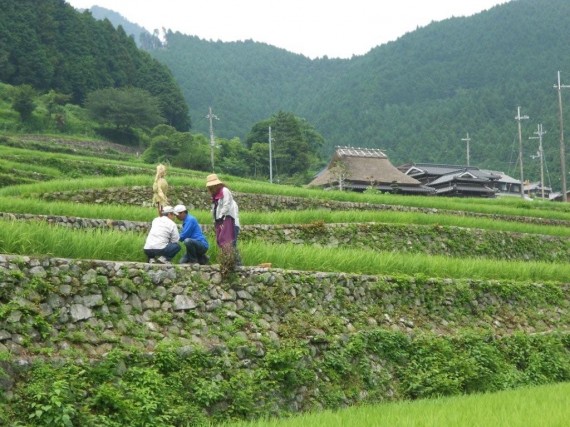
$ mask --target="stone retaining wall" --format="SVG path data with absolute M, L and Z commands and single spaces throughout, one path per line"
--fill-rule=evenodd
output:
M 441 334 L 451 334 L 463 328 L 491 329 L 498 336 L 520 331 L 532 333 L 569 329 L 570 284 L 522 283 L 477 280 L 427 279 L 408 277 L 385 277 L 350 274 L 317 273 L 260 268 L 240 268 L 233 277 L 224 281 L 217 266 L 168 266 L 149 264 L 0 255 L 0 350 L 24 357 L 50 348 L 55 354 L 74 347 L 94 358 L 116 348 L 133 346 L 150 351 L 163 340 L 176 340 L 183 345 L 217 346 L 237 336 L 262 349 L 264 340 L 279 341 L 283 338 L 316 341 L 377 327 L 412 333 L 423 330 Z
M 147 360 L 167 356 L 168 364 L 183 359 L 187 369 L 193 355 L 209 360 L 218 368 L 210 370 L 202 366 L 190 381 L 204 381 L 206 386 L 237 375 L 241 378 L 266 378 L 255 396 L 266 403 L 263 416 L 398 399 L 413 385 L 414 362 L 409 360 L 405 372 L 395 367 L 402 361 L 388 350 L 402 351 L 415 341 L 426 351 L 430 344 L 420 344 L 427 337 L 436 344 L 444 337 L 448 341 L 475 345 L 473 363 L 480 349 L 473 342 L 508 353 L 502 346 L 518 343 L 523 333 L 532 337 L 538 361 L 557 355 L 556 363 L 567 364 L 567 356 L 561 349 L 570 325 L 570 284 L 530 283 L 318 273 L 258 268 L 241 268 L 230 278 L 224 279 L 216 266 L 178 266 L 0 255 L 0 393 L 15 402 L 18 397 L 15 391 L 32 367 L 44 361 L 57 366 L 82 365 L 86 371 L 98 370 L 99 362 L 113 366 L 110 355 L 125 354 L 115 365 L 117 377 Z M 222 418 L 232 401 L 233 391 L 215 400 L 197 403 L 205 413 Z M 483 354 L 481 372 L 486 372 L 487 358 Z M 187 399 L 193 399 L 192 391 L 185 389 Z M 260 402 L 246 401 L 250 408 Z M 437 344 L 429 354 L 439 352 Z

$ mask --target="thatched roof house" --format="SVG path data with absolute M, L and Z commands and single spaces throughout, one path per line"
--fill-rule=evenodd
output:
M 403 173 L 393 166 L 385 154 L 380 149 L 345 147 L 337 147 L 327 167 L 317 175 L 315 179 L 307 185 L 312 186 L 319 186 L 325 188 L 336 188 L 357 191 L 363 191 L 370 187 L 387 192 L 400 193 L 429 194 L 434 191 L 424 186 L 417 180 Z

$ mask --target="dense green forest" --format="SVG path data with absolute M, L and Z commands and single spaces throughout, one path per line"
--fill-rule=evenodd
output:
M 207 132 L 208 122 L 204 119 L 210 105 L 220 120 L 215 123 L 216 135 L 245 138 L 251 125 L 281 109 L 290 111 L 312 123 L 325 139 L 323 154 L 330 154 L 335 145 L 350 145 L 385 149 L 393 163 L 422 162 L 466 164 L 466 146 L 462 140 L 469 132 L 471 164 L 501 170 L 517 177 L 518 137 L 516 117 L 518 105 L 529 118 L 522 123 L 525 171 L 532 180 L 539 180 L 539 160 L 531 157 L 538 151 L 538 141 L 530 139 L 541 122 L 545 130 L 544 147 L 547 175 L 555 189 L 560 187 L 559 125 L 557 92 L 553 87 L 560 69 L 563 84 L 570 82 L 570 2 L 563 0 L 516 0 L 497 6 L 471 17 L 453 18 L 434 23 L 407 34 L 395 41 L 376 47 L 367 54 L 347 60 L 323 58 L 313 60 L 261 43 L 249 41 L 227 43 L 202 40 L 194 36 L 166 32 L 165 47 L 151 51 L 152 55 L 170 68 L 180 85 L 189 104 L 196 131 Z M 565 112 L 565 123 L 569 122 L 570 114 Z M 570 102 L 568 95 L 563 95 L 564 102 Z
M 82 104 L 90 92 L 105 88 L 133 87 L 143 89 L 158 99 L 162 115 L 167 123 L 179 130 L 188 130 L 190 123 L 188 109 L 179 86 L 168 68 L 137 47 L 133 39 L 126 34 L 122 28 L 115 29 L 109 20 L 98 21 L 88 13 L 79 13 L 62 0 L 23 0 L 15 2 L 10 0 L 0 0 L 0 82 L 12 85 L 30 85 L 40 93 L 52 90 L 70 96 L 73 103 Z

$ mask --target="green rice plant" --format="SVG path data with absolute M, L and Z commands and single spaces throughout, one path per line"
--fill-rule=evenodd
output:
M 147 183 L 153 183 L 156 165 L 143 163 L 141 159 L 123 160 L 117 160 L 87 155 L 56 153 L 12 147 L 0 144 L 0 157 L 15 164 L 32 165 L 39 167 L 50 168 L 57 171 L 51 178 L 57 178 L 63 175 L 74 178 L 104 175 L 113 176 L 138 175 L 145 176 Z M 177 175 L 182 176 L 200 176 L 200 186 L 203 187 L 206 174 L 173 167 L 168 169 L 171 178 Z M 30 187 L 25 187 L 20 191 L 11 186 L 10 195 L 26 195 Z M 85 187 L 75 187 L 80 189 L 94 188 L 87 183 Z M 65 187 L 59 186 L 59 191 Z M 40 187 L 40 191 L 47 191 Z
M 153 181 L 153 177 L 138 175 L 125 175 L 127 176 L 116 177 L 69 179 L 54 180 L 46 182 L 7 187 L 0 189 L 0 196 L 21 197 L 33 197 L 38 194 L 62 191 L 75 191 L 93 188 L 111 188 L 116 187 L 141 185 L 143 182 L 147 185 Z
M 570 406 L 567 401 L 570 391 L 570 382 L 543 386 L 529 387 L 493 393 L 389 403 L 357 407 L 336 411 L 330 410 L 296 416 L 286 419 L 267 419 L 251 422 L 226 423 L 221 425 L 228 427 L 295 427 L 339 426 L 346 427 L 431 427 L 452 426 L 457 427 L 476 426 L 485 427 L 490 426 L 521 427 L 566 426 L 570 417 Z
M 0 170 L 2 170 L 14 173 L 37 175 L 44 175 L 48 177 L 56 177 L 61 176 L 60 171 L 54 168 L 48 167 L 44 167 L 29 163 L 25 162 L 17 162 L 12 160 L 8 160 L 4 158 L 0 160 Z
M 71 202 L 59 201 L 46 201 L 35 199 L 26 199 L 6 197 L 0 197 L 0 212 L 20 214 L 45 215 L 49 215 L 75 217 L 95 219 L 104 219 L 149 222 L 156 216 L 156 208 L 140 207 L 129 205 L 117 205 L 83 204 Z M 212 215 L 208 215 L 209 221 Z M 204 212 L 204 218 L 207 214 Z
M 240 178 L 224 177 L 229 186 L 236 192 L 282 196 L 299 197 L 321 200 L 330 200 L 377 204 L 396 205 L 424 208 L 440 210 L 479 212 L 494 215 L 528 216 L 570 221 L 570 205 L 561 203 L 547 202 L 528 202 L 500 199 L 471 199 L 415 196 L 381 195 L 349 192 L 324 191 L 319 189 L 277 185 Z M 130 186 L 151 185 L 154 177 L 154 165 L 144 165 L 138 162 L 135 169 L 133 163 L 105 160 L 104 164 L 112 163 L 125 168 L 125 175 L 115 177 L 57 180 L 41 183 L 7 187 L 0 189 L 0 196 L 32 197 L 36 194 L 65 190 L 71 191 Z M 170 168 L 168 180 L 170 185 L 203 188 L 207 173 Z M 148 171 L 148 175 L 139 175 L 143 167 Z M 85 157 L 86 161 L 92 161 L 91 157 Z M 126 175 L 130 166 L 131 174 Z
M 433 225 L 460 227 L 533 234 L 540 234 L 558 236 L 570 236 L 570 228 L 510 221 L 505 221 L 476 217 L 450 215 L 442 213 L 398 212 L 382 210 L 378 211 L 340 211 L 318 210 L 304 210 L 300 211 L 250 212 L 240 212 L 240 219 L 243 224 L 307 224 L 319 221 L 326 223 L 367 223 L 372 222 L 398 224 Z M 0 207 L 2 202 L 0 198 Z
M 247 265 L 270 263 L 276 268 L 330 272 L 340 272 L 377 275 L 423 275 L 427 277 L 439 277 L 458 278 L 548 281 L 566 282 L 570 276 L 570 265 L 536 262 L 524 262 L 468 258 L 460 259 L 441 256 L 430 256 L 422 254 L 405 254 L 390 252 L 375 252 L 351 248 L 320 248 L 313 246 L 286 244 L 266 244 L 255 241 L 242 243 L 239 246 L 242 257 Z
M 145 239 L 139 234 L 96 229 L 72 230 L 67 228 L 53 227 L 43 223 L 28 224 L 7 221 L 3 223 L 0 232 L 0 249 L 2 253 L 70 258 L 137 261 L 145 260 L 142 248 Z
M 379 253 L 360 249 L 340 248 L 327 248 L 290 244 L 269 244 L 253 241 L 238 244 L 244 265 L 256 265 L 269 262 L 275 267 L 287 269 L 380 275 L 415 275 L 419 274 L 429 277 L 467 278 L 548 281 L 565 282 L 570 275 L 570 265 L 556 264 L 540 262 L 522 262 L 476 259 L 457 259 L 441 256 L 429 256 L 421 254 Z M 0 230 L 0 253 L 87 259 L 98 259 L 124 261 L 144 261 L 143 248 L 145 237 L 138 233 L 96 229 L 76 230 L 63 227 L 53 227 L 44 223 L 34 223 L 11 221 L 3 221 Z M 209 254 L 212 264 L 216 262 L 217 252 L 213 235 L 208 233 L 207 238 L 211 242 Z
M 399 224 L 433 225 L 448 226 L 533 234 L 539 234 L 557 236 L 570 236 L 570 228 L 553 225 L 544 225 L 486 218 L 451 215 L 442 213 L 398 212 L 386 210 L 372 211 L 341 211 L 319 210 L 255 212 L 242 211 L 240 216 L 242 224 L 246 225 L 277 224 L 307 224 L 319 221 L 327 223 L 362 223 L 373 222 Z M 51 202 L 30 198 L 23 199 L 5 196 L 0 196 L 0 212 L 27 214 L 72 216 L 85 218 L 142 221 L 150 221 L 155 215 L 154 209 L 124 205 L 83 204 L 72 202 Z M 199 210 L 193 210 L 192 214 L 203 224 L 208 224 L 212 221 L 209 211 Z
M 77 156 L 93 156 L 98 159 L 103 159 L 130 160 L 137 161 L 132 153 L 123 152 L 123 150 L 105 146 L 101 147 L 100 139 L 91 138 L 86 135 L 80 137 L 67 135 L 59 133 L 55 134 L 43 133 L 39 135 L 27 135 L 17 134 L 6 136 L 2 142 L 4 146 L 46 153 L 52 153 L 69 154 Z M 87 129 L 86 134 L 90 132 L 94 134 L 91 127 L 81 122 L 77 122 L 74 111 L 77 106 L 69 104 L 64 108 L 68 111 L 67 116 L 67 124 L 71 125 L 72 122 L 76 122 L 74 127 L 79 126 Z
M 9 142 L 0 145 L 0 153 L 2 157 L 21 162 L 29 162 L 32 160 L 43 163 L 47 163 L 58 160 L 69 163 L 80 162 L 89 162 L 95 164 L 105 164 L 120 165 L 134 167 L 142 166 L 144 168 L 152 169 L 153 165 L 141 163 L 141 160 L 135 158 L 128 160 L 116 160 L 98 157 L 89 153 L 90 155 L 73 153 L 49 152 L 12 146 L 11 147 Z M 66 138 L 62 135 L 58 135 L 53 137 L 62 140 Z M 50 135 L 41 135 L 46 139 Z M 18 136 L 25 141 L 25 136 Z M 72 139 L 77 141 L 77 138 Z
M 142 262 L 147 261 L 143 249 L 146 236 L 130 231 L 124 232 L 108 229 L 73 229 L 65 227 L 54 227 L 46 223 L 40 222 L 35 223 L 12 221 L 0 221 L 0 253 L 36 256 L 45 256 L 80 259 L 96 259 L 116 261 L 127 261 Z M 217 250 L 214 243 L 209 251 L 209 256 L 215 261 L 217 254 Z M 215 242 L 214 235 L 207 234 L 207 239 L 211 242 Z M 184 247 L 174 259 L 175 263 L 182 255 Z
M 0 189 L 0 196 L 21 197 L 27 198 L 36 196 L 39 194 L 63 191 L 76 191 L 92 189 L 100 189 L 139 186 L 152 186 L 154 179 L 154 168 L 146 175 L 128 174 L 112 177 L 86 177 L 74 179 L 61 179 L 37 183 L 6 187 Z M 180 186 L 184 185 L 204 187 L 205 175 L 204 179 L 185 176 L 171 176 L 169 173 L 168 180 L 169 185 Z
M 494 214 L 510 214 L 529 216 L 543 216 L 549 218 L 554 212 L 558 212 L 567 219 L 570 212 L 568 204 L 543 201 L 527 201 L 514 197 L 502 197 L 489 199 L 477 198 L 435 197 L 386 194 L 372 194 L 341 191 L 326 191 L 314 188 L 310 188 L 305 196 L 333 200 L 381 204 L 396 205 L 425 208 L 479 212 Z
M 230 187 L 234 190 L 247 193 L 275 195 L 350 202 L 393 205 L 444 210 L 478 212 L 499 215 L 529 216 L 534 217 L 554 218 L 570 220 L 570 206 L 567 204 L 541 201 L 524 203 L 516 198 L 475 199 L 399 195 L 358 193 L 345 191 L 329 191 L 313 188 L 304 188 L 280 185 L 279 186 L 251 181 L 235 182 L 228 180 Z

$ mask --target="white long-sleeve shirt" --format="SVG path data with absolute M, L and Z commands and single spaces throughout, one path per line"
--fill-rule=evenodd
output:
M 217 210 L 213 204 L 212 208 L 214 210 L 215 208 L 214 216 L 215 220 L 221 219 L 225 216 L 229 215 L 233 218 L 237 227 L 240 227 L 239 216 L 239 211 L 238 206 L 233 197 L 231 192 L 228 188 L 224 187 L 222 189 L 222 197 L 218 201 Z
M 144 249 L 162 249 L 166 247 L 168 243 L 175 243 L 179 241 L 179 232 L 176 223 L 166 216 L 156 217 L 152 222 L 151 228 L 145 242 Z

